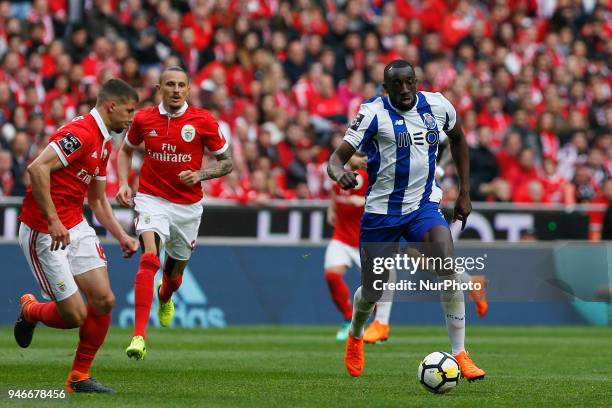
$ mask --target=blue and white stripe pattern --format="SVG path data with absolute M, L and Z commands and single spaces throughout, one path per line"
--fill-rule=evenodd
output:
M 364 102 L 361 106 L 358 114 L 345 134 L 344 140 L 357 149 L 363 150 L 368 156 L 369 187 L 367 192 L 365 211 L 376 214 L 403 215 L 410 213 L 428 202 L 440 202 L 443 193 L 435 181 L 436 159 L 440 138 L 445 136 L 444 132 L 454 128 L 456 121 L 456 113 L 451 103 L 441 93 L 417 92 L 417 104 L 410 111 L 400 111 L 394 108 L 386 96 L 373 98 Z

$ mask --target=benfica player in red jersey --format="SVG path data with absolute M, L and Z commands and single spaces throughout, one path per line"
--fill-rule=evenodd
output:
M 125 351 L 129 358 L 143 359 L 146 354 L 146 329 L 154 294 L 154 276 L 160 265 L 160 248 L 165 244 L 165 259 L 162 281 L 155 287 L 158 300 L 158 317 L 161 326 L 168 326 L 172 321 L 174 310 L 172 295 L 181 285 L 183 272 L 194 248 L 203 210 L 201 202 L 203 196 L 201 181 L 224 176 L 232 171 L 233 166 L 228 142 L 220 131 L 218 123 L 209 111 L 188 105 L 186 101 L 189 91 L 189 78 L 181 67 L 169 67 L 162 72 L 158 87 L 162 100 L 159 105 L 138 111 L 121 147 L 118 157 L 118 175 L 120 185 L 116 200 L 123 206 L 134 206 L 137 213 L 135 225 L 143 250 L 135 280 L 135 324 L 132 341 Z M 133 151 L 144 143 L 144 160 L 140 174 L 138 191 L 132 202 L 132 191 L 127 182 Z M 206 148 L 218 159 L 213 166 L 202 170 L 202 160 Z
M 83 392 L 114 393 L 112 389 L 105 387 L 89 377 L 89 369 L 96 354 L 104 340 L 111 321 L 111 311 L 115 299 L 110 287 L 105 256 L 94 230 L 83 217 L 82 208 L 86 194 L 90 207 L 98 220 L 120 243 L 124 256 L 129 257 L 138 249 L 138 241 L 128 236 L 116 220 L 105 194 L 106 168 L 112 145 L 110 131 L 121 132 L 127 128 L 133 117 L 138 98 L 133 88 L 122 80 L 111 79 L 103 85 L 98 95 L 96 107 L 87 115 L 77 117 L 71 122 L 61 127 L 51 136 L 49 144 L 27 169 L 32 182 L 26 193 L 20 217 L 19 242 L 45 298 L 51 302 L 38 302 L 32 293 L 23 295 L 20 300 L 20 315 L 14 330 L 17 343 L 24 348 L 30 346 L 35 326 L 39 321 L 50 327 L 65 329 L 80 327 L 79 341 L 71 371 L 65 385 L 66 392 Z M 88 298 L 86 305 L 78 289 Z

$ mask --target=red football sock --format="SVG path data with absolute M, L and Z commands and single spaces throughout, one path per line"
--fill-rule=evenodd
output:
M 71 371 L 75 371 L 87 375 L 90 367 L 97 352 L 103 343 L 109 328 L 111 320 L 111 312 L 100 314 L 88 305 L 87 308 L 87 315 L 85 320 L 79 331 L 80 340 L 77 349 Z
M 144 253 L 141 257 L 138 271 L 135 280 L 135 323 L 133 336 L 141 336 L 146 337 L 146 328 L 149 318 L 151 306 L 153 299 L 153 283 L 155 274 L 159 268 L 160 264 L 159 257 L 152 253 Z
M 27 307 L 26 319 L 32 323 L 41 322 L 47 326 L 60 329 L 65 329 L 66 325 L 61 316 L 55 302 L 35 302 Z
M 344 281 L 342 274 L 325 271 L 325 278 L 328 284 L 333 301 L 343 316 L 345 320 L 351 320 L 352 316 L 352 307 L 351 305 L 349 288 Z
M 170 299 L 173 293 L 178 290 L 182 282 L 182 273 L 176 276 L 171 278 L 164 272 L 162 280 L 162 284 L 159 290 L 159 300 L 164 303 L 167 303 Z

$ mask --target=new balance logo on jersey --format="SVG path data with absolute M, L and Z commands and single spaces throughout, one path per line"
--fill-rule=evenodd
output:
M 403 119 L 399 119 L 395 121 L 394 125 L 396 126 L 400 126 L 404 124 L 404 120 Z
M 152 130 L 149 132 L 149 136 L 157 136 L 157 134 L 156 130 Z

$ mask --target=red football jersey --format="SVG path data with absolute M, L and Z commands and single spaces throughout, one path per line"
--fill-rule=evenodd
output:
M 361 169 L 357 171 L 358 174 L 357 179 L 358 183 L 356 187 L 350 190 L 344 190 L 335 182 L 333 188 L 336 195 L 336 222 L 334 228 L 332 239 L 340 241 L 353 247 L 359 247 L 359 242 L 360 224 L 362 215 L 364 210 L 364 206 L 355 206 L 349 202 L 350 195 L 358 195 L 364 197 L 368 186 L 368 176 L 365 170 Z
M 203 195 L 200 183 L 190 187 L 182 183 L 179 178 L 179 173 L 185 170 L 197 171 L 201 169 L 203 156 L 205 147 L 214 154 L 218 155 L 226 151 L 229 145 L 222 133 L 216 120 L 209 111 L 185 104 L 176 114 L 169 114 L 160 102 L 159 106 L 146 108 L 137 112 L 125 139 L 127 144 L 134 148 L 144 142 L 145 153 L 140 175 L 138 192 L 162 198 L 175 203 L 188 204 L 200 201 Z
M 92 179 L 105 180 L 106 176 L 106 169 L 112 146 L 111 137 L 102 119 L 95 108 L 88 114 L 77 117 L 57 130 L 50 138 L 49 144 L 56 152 L 65 167 L 50 174 L 50 187 L 51 197 L 61 222 L 68 230 L 80 223 L 83 218 L 83 202 Z M 28 186 L 19 220 L 33 229 L 48 234 L 48 225 L 32 194 L 31 187 Z

